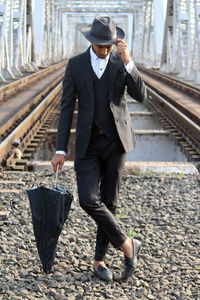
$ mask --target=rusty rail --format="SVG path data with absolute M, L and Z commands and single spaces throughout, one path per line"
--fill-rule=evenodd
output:
M 0 103 L 3 102 L 20 91 L 21 91 L 25 88 L 26 88 L 42 78 L 46 77 L 46 76 L 62 67 L 62 66 L 66 65 L 67 60 L 64 60 L 57 64 L 51 66 L 42 70 L 37 71 L 30 75 L 24 77 L 11 83 L 4 86 L 0 88 Z
M 27 170 L 30 165 L 31 167 L 30 161 L 33 152 L 35 152 L 39 145 L 39 142 L 46 137 L 45 136 L 47 130 L 55 119 L 55 114 L 58 115 L 59 102 L 62 90 L 62 86 L 60 82 L 54 89 L 30 114 L 12 133 L 11 132 L 0 145 L 0 162 L 4 161 L 6 166 L 15 170 Z M 158 118 L 160 118 L 164 124 L 171 133 L 190 154 L 192 158 L 198 162 L 200 161 L 200 127 L 181 112 L 158 93 L 148 86 L 148 100 L 147 102 L 157 114 Z M 18 139 L 22 142 L 17 149 L 13 149 L 13 140 Z
M 34 137 L 38 138 L 38 142 L 45 132 L 44 127 L 46 121 L 50 115 L 51 112 L 59 102 L 61 95 L 62 89 L 62 85 L 60 82 L 53 90 L 23 121 L 12 133 L 7 136 L 5 140 L 0 144 L 0 163 L 4 160 L 6 161 L 6 166 L 11 167 L 15 169 L 25 169 L 28 162 L 25 158 L 23 161 L 23 155 L 29 146 L 29 151 L 34 150 L 37 143 L 32 143 Z M 21 142 L 19 146 L 16 151 L 12 149 L 14 140 L 20 140 Z M 22 166 L 16 167 L 16 164 L 22 161 Z
M 156 71 L 145 67 L 141 65 L 137 65 L 137 67 L 141 73 L 142 74 L 146 74 L 150 76 L 150 78 L 154 78 L 158 79 L 159 82 L 162 82 L 167 84 L 188 94 L 191 95 L 199 100 L 200 100 L 200 88 L 191 84 L 184 82 L 172 76 L 165 74 L 161 73 L 160 71 Z
M 56 79 L 55 81 L 48 85 L 46 89 L 45 89 L 34 98 L 31 102 L 32 103 L 28 103 L 14 115 L 5 123 L 1 126 L 0 127 L 0 136 L 3 137 L 7 136 L 13 129 L 13 126 L 15 126 L 15 123 L 19 121 L 19 122 L 23 120 L 21 119 L 28 114 L 34 107 L 38 105 L 47 94 L 62 80 L 63 76 L 62 74 L 61 76 Z
M 168 131 L 170 129 L 171 133 L 180 143 L 182 147 L 190 156 L 193 160 L 199 162 L 200 160 L 200 126 L 199 126 L 176 108 L 155 91 L 149 87 L 147 87 L 148 95 L 148 99 L 147 103 L 154 108 L 155 111 L 159 112 L 162 117 L 163 117 L 162 121 L 163 125 L 167 127 Z

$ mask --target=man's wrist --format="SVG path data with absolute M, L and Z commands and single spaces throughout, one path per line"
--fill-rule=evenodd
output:
M 125 64 L 125 67 L 128 73 L 131 73 L 132 69 L 133 71 L 134 64 L 133 60 L 130 60 L 128 64 Z
M 131 60 L 132 60 L 130 56 L 126 57 L 123 59 L 124 64 L 127 65 L 128 65 Z
M 58 150 L 57 149 L 56 154 L 64 155 L 66 158 L 66 152 L 62 150 Z

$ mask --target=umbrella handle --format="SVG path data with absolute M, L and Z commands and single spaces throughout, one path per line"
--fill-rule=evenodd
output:
M 55 184 L 55 187 L 57 187 L 58 181 L 58 174 L 59 164 L 57 164 L 55 178 L 55 182 L 54 180 Z

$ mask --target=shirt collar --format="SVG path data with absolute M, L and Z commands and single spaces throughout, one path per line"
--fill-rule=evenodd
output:
M 110 56 L 110 53 L 107 55 L 105 59 L 102 59 L 97 56 L 92 47 L 91 45 L 90 50 L 90 55 L 92 59 L 97 60 L 101 60 L 101 61 L 105 60 L 109 60 Z

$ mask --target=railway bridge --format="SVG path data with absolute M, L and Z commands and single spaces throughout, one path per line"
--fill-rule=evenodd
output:
M 0 0 L 0 255 L 0 299 L 7 300 L 22 299 L 71 300 L 101 300 L 108 299 L 131 300 L 200 300 L 200 182 L 199 178 L 200 166 L 200 0 Z M 128 44 L 131 55 L 147 87 L 147 102 L 140 103 L 127 96 L 127 104 L 136 138 L 136 148 L 128 153 L 123 176 L 116 216 L 116 220 L 129 237 L 140 240 L 142 244 L 137 269 L 129 280 L 124 282 L 121 275 L 124 262 L 123 252 L 110 247 L 106 257 L 106 263 L 113 273 L 113 282 L 104 282 L 95 276 L 92 268 L 95 242 L 95 224 L 80 208 L 77 195 L 76 178 L 73 166 L 76 120 L 78 112 L 78 100 L 75 107 L 66 163 L 59 176 L 59 185 L 72 191 L 74 196 L 69 217 L 66 221 L 58 241 L 53 268 L 50 274 L 43 273 L 36 246 L 31 219 L 30 207 L 26 191 L 41 185 L 52 188 L 55 176 L 50 162 L 55 151 L 57 127 L 62 91 L 62 82 L 67 62 L 70 57 L 87 49 L 89 44 L 79 31 L 84 25 L 90 23 L 97 15 L 109 15 L 125 32 L 125 39 Z
M 4 82 L 22 75 L 22 71 L 31 71 L 36 69 L 40 66 L 49 65 L 82 51 L 87 46 L 87 42 L 80 32 L 80 28 L 86 23 L 90 23 L 95 15 L 108 15 L 112 16 L 117 24 L 123 28 L 126 34 L 126 39 L 135 62 L 149 66 L 155 66 L 164 72 L 177 75 L 182 79 L 191 80 L 198 83 L 200 78 L 200 0 L 99 0 L 24 0 L 0 0 L 0 80 Z
M 89 43 L 82 34 L 80 30 L 85 24 L 91 23 L 94 17 L 100 15 L 108 15 L 112 17 L 117 25 L 125 30 L 125 39 L 128 44 L 131 55 L 141 74 L 148 88 L 148 100 L 145 106 L 141 106 L 133 100 L 128 99 L 129 108 L 138 143 L 135 151 L 128 154 L 129 165 L 134 162 L 165 162 L 194 163 L 195 167 L 199 168 L 200 154 L 200 105 L 199 101 L 200 91 L 200 0 L 86 0 L 0 0 L 0 132 L 1 136 L 0 153 L 0 161 L 3 166 L 17 170 L 31 169 L 33 164 L 29 161 L 49 161 L 55 148 L 55 138 L 61 92 L 61 83 L 68 58 L 87 49 Z M 75 109 L 70 147 L 69 158 L 73 161 L 73 154 L 75 126 L 77 111 Z

